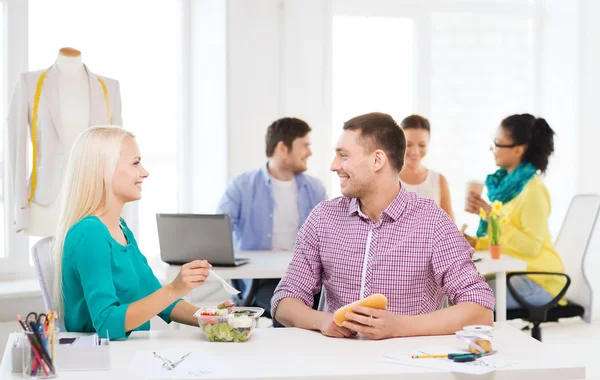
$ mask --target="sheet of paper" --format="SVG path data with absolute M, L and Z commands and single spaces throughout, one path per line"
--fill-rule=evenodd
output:
M 479 375 L 486 374 L 508 366 L 518 362 L 510 355 L 500 353 L 496 353 L 482 357 L 473 362 L 461 363 L 456 363 L 448 359 L 413 359 L 411 355 L 434 355 L 441 354 L 456 353 L 456 350 L 449 347 L 441 346 L 430 346 L 417 350 L 404 353 L 392 353 L 384 356 L 383 360 L 388 363 L 406 365 L 437 370 L 448 372 L 455 372 Z
M 93 346 L 97 345 L 98 341 L 98 335 L 96 334 L 91 334 L 93 335 L 88 335 L 79 337 L 70 345 L 75 346 L 87 346 L 85 347 Z
M 133 377 L 154 380 L 187 379 L 201 379 L 225 376 L 231 374 L 230 370 L 231 360 L 228 367 L 223 358 L 208 352 L 192 352 L 179 349 L 161 349 L 154 351 L 137 351 L 129 366 L 129 370 Z

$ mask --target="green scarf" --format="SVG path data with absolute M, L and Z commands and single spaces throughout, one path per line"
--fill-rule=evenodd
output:
M 488 192 L 488 197 L 491 202 L 498 201 L 502 202 L 503 204 L 508 202 L 515 198 L 522 190 L 527 183 L 533 178 L 537 170 L 530 162 L 523 162 L 509 174 L 505 168 L 498 169 L 494 174 L 488 175 L 485 182 Z M 477 237 L 482 237 L 487 234 L 488 222 L 481 218 L 477 233 Z

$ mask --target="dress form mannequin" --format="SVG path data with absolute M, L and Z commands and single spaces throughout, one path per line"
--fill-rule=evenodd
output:
M 60 212 L 62 199 L 62 183 L 72 146 L 81 132 L 87 128 L 96 125 L 123 126 L 120 87 L 118 80 L 95 74 L 82 62 L 80 51 L 70 48 L 62 48 L 53 66 L 21 73 L 11 99 L 6 121 L 5 136 L 7 144 L 5 155 L 9 170 L 7 178 L 9 187 L 13 191 L 14 201 L 8 208 L 15 232 L 23 232 L 28 235 L 44 237 L 54 235 Z M 128 223 L 133 231 L 136 227 L 136 212 L 132 211 Z
M 63 48 L 59 53 L 56 62 L 56 66 L 59 70 L 58 80 L 61 117 L 62 124 L 61 126 L 65 152 L 70 152 L 72 146 L 81 132 L 88 128 L 90 115 L 90 98 L 89 79 L 82 62 L 81 54 L 76 50 L 68 48 Z M 69 55 L 66 54 L 72 50 L 76 52 Z
M 82 62 L 81 53 L 73 48 L 61 48 L 54 66 L 58 69 L 58 91 L 61 120 L 56 126 L 61 129 L 63 148 L 65 155 L 65 160 L 63 168 L 63 176 L 67 165 L 69 153 L 75 141 L 81 132 L 88 128 L 90 116 L 90 97 L 89 78 Z M 30 225 L 25 230 L 26 235 L 44 237 L 54 235 L 60 214 L 62 197 L 60 194 L 50 205 L 45 206 L 34 203 L 31 204 Z

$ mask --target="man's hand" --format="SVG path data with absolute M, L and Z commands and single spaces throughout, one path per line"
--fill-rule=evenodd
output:
M 346 313 L 346 320 L 343 324 L 344 327 L 354 332 L 360 333 L 372 339 L 377 340 L 401 336 L 398 332 L 400 324 L 400 317 L 387 310 L 376 309 L 360 306 L 354 306 L 352 312 Z
M 477 243 L 477 240 L 474 238 L 466 234 L 463 234 L 464 237 L 467 241 L 471 247 L 475 248 Z
M 347 328 L 336 325 L 333 321 L 333 313 L 323 313 L 323 316 L 321 324 L 320 329 L 323 335 L 331 337 L 343 338 L 352 336 L 357 334 Z

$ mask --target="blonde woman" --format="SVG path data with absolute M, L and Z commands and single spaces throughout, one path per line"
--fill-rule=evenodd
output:
M 204 283 L 211 265 L 205 261 L 194 261 L 183 265 L 176 279 L 162 288 L 138 247 L 135 238 L 120 214 L 125 203 L 141 199 L 142 183 L 149 174 L 141 164 L 141 157 L 134 135 L 121 128 L 110 126 L 91 127 L 81 134 L 74 145 L 70 158 L 64 185 L 64 196 L 59 224 L 55 237 L 54 251 L 56 263 L 54 301 L 67 331 L 82 332 L 97 332 L 101 337 L 113 339 L 126 338 L 133 330 L 149 330 L 151 318 L 157 315 L 168 323 L 172 320 L 189 325 L 197 325 L 197 320 L 193 315 L 198 308 L 180 298 Z

